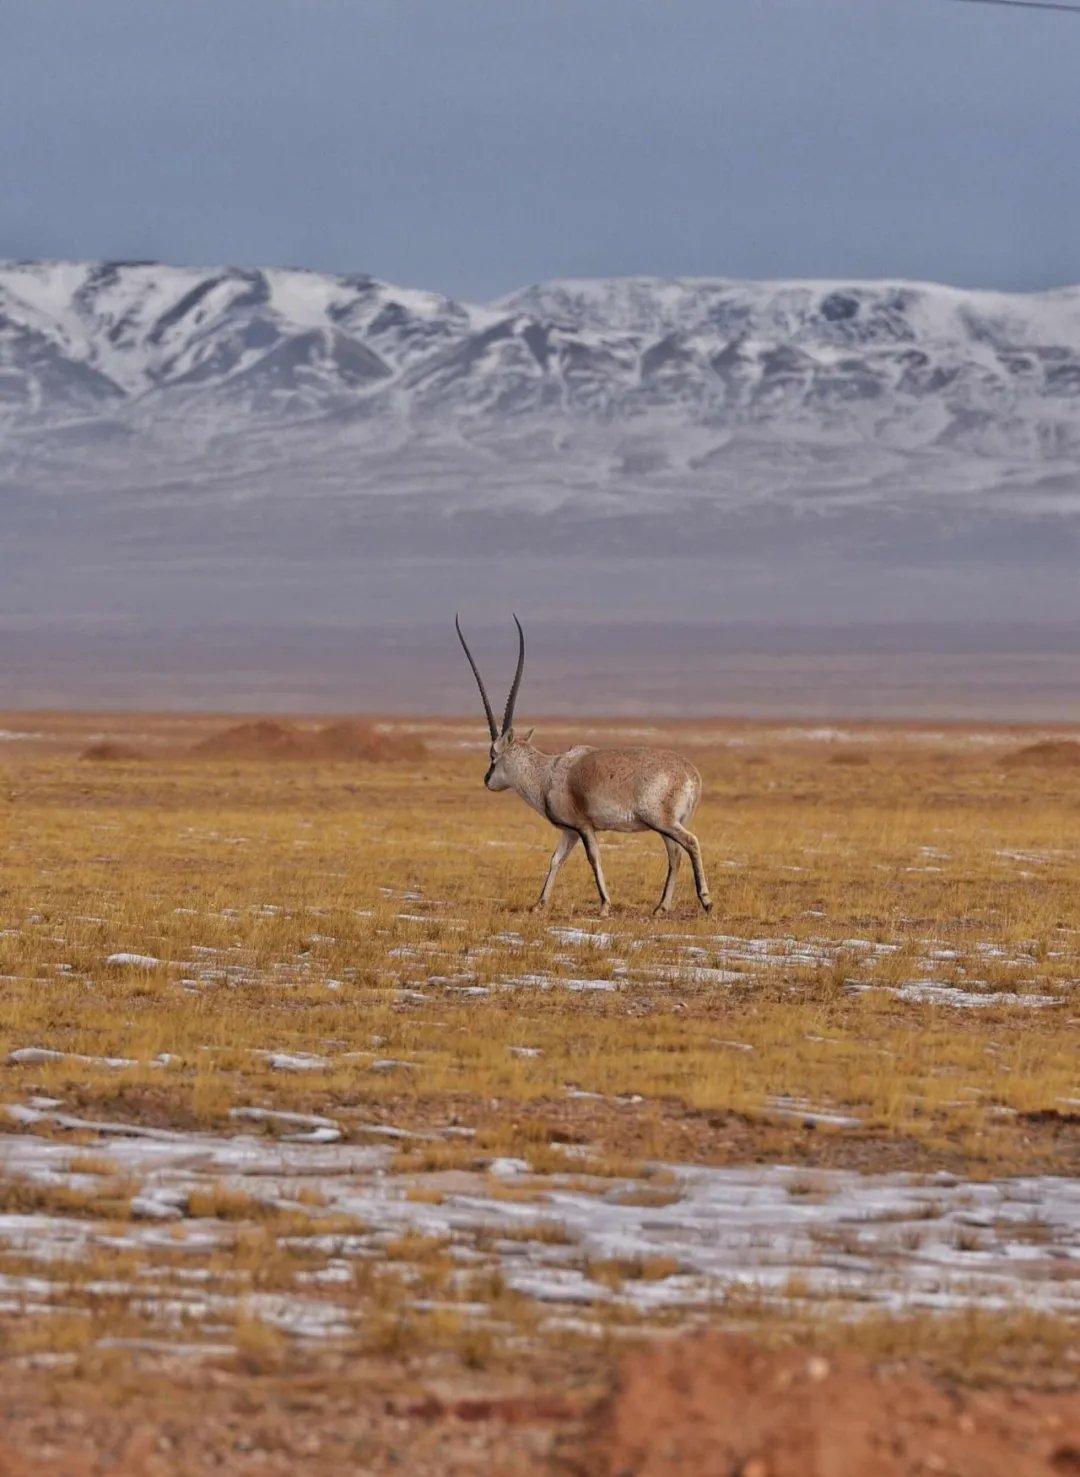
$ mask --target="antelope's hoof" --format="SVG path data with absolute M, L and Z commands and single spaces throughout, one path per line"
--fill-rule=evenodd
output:
M 711 913 L 713 906 L 711 899 L 702 899 L 702 906 L 707 916 L 710 912 Z
M 598 916 L 601 918 L 606 918 L 610 916 L 610 904 L 604 903 L 600 908 Z
M 654 917 L 660 915 L 664 915 L 670 913 L 672 907 L 662 904 L 658 904 L 652 911 Z
M 546 904 L 538 902 L 530 906 L 528 910 L 530 914 L 534 914 L 542 912 L 546 909 Z

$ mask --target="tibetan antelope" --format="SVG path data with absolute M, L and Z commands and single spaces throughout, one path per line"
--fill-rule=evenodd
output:
M 514 615 L 519 637 L 518 663 L 499 730 L 480 673 L 455 616 L 456 631 L 479 689 L 491 737 L 490 764 L 484 782 L 489 791 L 512 790 L 561 832 L 535 911 L 547 905 L 559 870 L 580 839 L 583 845 L 599 891 L 601 917 L 609 915 L 610 905 L 595 832 L 653 830 L 663 838 L 668 860 L 667 876 L 656 912 L 670 911 L 683 850 L 690 856 L 699 901 L 707 913 L 712 905 L 697 837 L 687 827 L 701 792 L 701 776 L 692 764 L 671 751 L 640 747 L 609 750 L 580 745 L 550 756 L 530 744 L 533 729 L 519 739 L 511 726 L 524 667 L 525 647 L 522 625 Z

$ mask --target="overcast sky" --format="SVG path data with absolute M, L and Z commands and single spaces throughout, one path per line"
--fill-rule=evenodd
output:
M 1022 289 L 1080 280 L 1080 17 L 932 0 L 0 0 L 0 256 L 147 257 L 187 263 L 287 264 L 374 274 L 482 300 L 543 277 L 642 273 L 744 276 L 901 276 Z

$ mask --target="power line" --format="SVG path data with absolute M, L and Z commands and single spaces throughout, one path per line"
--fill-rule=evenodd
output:
M 1080 15 L 1080 4 L 1059 3 L 1059 0 L 957 0 L 957 3 L 987 4 L 1029 10 L 1035 9 L 1066 12 Z

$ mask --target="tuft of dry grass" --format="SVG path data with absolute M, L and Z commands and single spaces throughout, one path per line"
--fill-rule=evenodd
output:
M 873 1315 L 841 1327 L 822 1321 L 796 1332 L 797 1341 L 825 1350 L 837 1348 L 857 1353 L 885 1366 L 916 1361 L 949 1380 L 976 1385 L 994 1383 L 1075 1389 L 1080 1372 L 1076 1364 L 1076 1324 L 1067 1318 L 1032 1310 L 990 1311 L 972 1308 L 942 1315 L 900 1316 Z
M 682 1268 L 677 1259 L 661 1256 L 588 1260 L 585 1265 L 586 1274 L 593 1280 L 617 1291 L 628 1281 L 662 1281 L 678 1274 Z
M 130 1200 L 135 1187 L 131 1182 L 116 1181 L 84 1190 L 65 1183 L 40 1182 L 29 1177 L 5 1174 L 0 1180 L 0 1213 L 19 1215 L 45 1214 L 50 1215 L 66 1215 L 114 1221 L 127 1219 L 130 1214 Z

